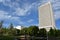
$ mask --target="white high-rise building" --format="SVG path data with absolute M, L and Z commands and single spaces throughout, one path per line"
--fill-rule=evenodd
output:
M 47 28 L 46 29 L 48 32 L 50 28 L 56 29 L 55 28 L 55 24 L 54 17 L 51 4 L 49 1 L 48 3 L 46 3 L 42 5 L 38 8 L 39 12 L 39 29 L 43 28 Z

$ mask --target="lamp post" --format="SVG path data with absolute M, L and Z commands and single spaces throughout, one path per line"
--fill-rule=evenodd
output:
M 48 32 L 46 32 L 47 36 L 47 40 L 48 40 Z
M 26 30 L 24 31 L 25 35 L 25 40 L 27 40 L 26 37 Z
M 49 30 L 45 30 L 48 32 L 46 32 L 47 36 L 47 40 L 48 40 L 48 34 Z

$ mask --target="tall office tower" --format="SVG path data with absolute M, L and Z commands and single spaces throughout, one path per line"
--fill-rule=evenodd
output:
M 47 28 L 46 29 L 48 32 L 50 28 L 55 29 L 55 24 L 54 17 L 52 9 L 51 4 L 49 1 L 48 3 L 46 3 L 42 5 L 38 8 L 39 12 L 39 29 L 43 28 Z

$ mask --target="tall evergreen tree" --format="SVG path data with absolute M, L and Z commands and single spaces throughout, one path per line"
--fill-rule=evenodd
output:
M 11 22 L 10 26 L 10 30 L 14 29 L 13 28 L 13 24 Z
M 0 27 L 1 29 L 3 25 L 3 21 L 1 21 L 0 23 Z

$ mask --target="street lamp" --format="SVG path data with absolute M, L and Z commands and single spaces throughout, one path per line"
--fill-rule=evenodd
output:
M 47 40 L 48 40 L 48 32 L 50 31 L 46 29 L 47 33 L 46 31 L 47 36 Z
M 25 35 L 25 40 L 27 40 L 26 37 L 26 30 L 24 31 Z
M 48 32 L 46 32 L 47 36 L 47 40 L 48 40 Z

